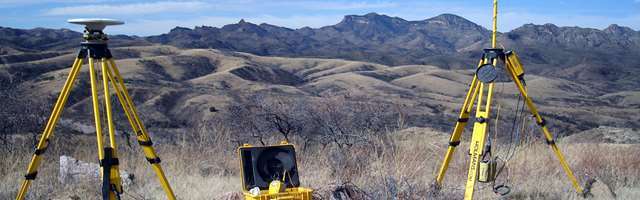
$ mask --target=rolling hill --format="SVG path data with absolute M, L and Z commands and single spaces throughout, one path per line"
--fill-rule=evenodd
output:
M 291 99 L 303 99 L 310 102 L 319 102 L 339 98 L 351 102 L 370 102 L 381 107 L 399 107 L 407 116 L 407 126 L 432 127 L 447 131 L 453 123 L 457 110 L 473 74 L 472 70 L 445 69 L 429 65 L 413 65 L 391 66 L 373 63 L 335 59 L 274 57 L 211 49 L 185 49 L 164 45 L 117 47 L 112 49 L 122 72 L 130 90 L 149 127 L 156 132 L 170 136 L 177 132 L 188 131 L 189 127 L 202 121 L 227 114 L 230 106 L 246 98 L 260 94 Z M 528 82 L 531 93 L 545 115 L 549 116 L 553 127 L 563 135 L 604 125 L 628 127 L 639 127 L 637 113 L 640 109 L 634 104 L 633 91 L 610 93 L 571 80 L 533 75 L 528 75 Z M 54 57 L 4 65 L 0 69 L 4 82 L 11 82 L 10 77 L 3 74 L 25 74 L 22 79 L 13 79 L 11 92 L 36 100 L 52 100 L 64 82 L 75 53 L 67 52 Z M 80 128 L 90 126 L 93 120 L 87 115 L 91 113 L 88 79 L 85 66 L 63 118 L 68 120 L 60 126 L 74 131 L 89 133 L 94 130 Z M 516 102 L 515 89 L 512 83 L 497 83 L 496 92 L 501 98 L 495 104 L 502 106 L 501 116 L 505 119 L 512 116 Z M 392 118 L 399 114 L 397 110 L 387 109 L 379 114 Z M 504 121 L 500 129 L 507 128 L 508 122 Z M 218 112 L 208 112 L 213 106 Z M 236 123 L 232 120 L 223 123 Z
M 146 37 L 119 35 L 110 37 L 113 52 L 137 103 L 152 126 L 165 133 L 173 133 L 219 115 L 225 115 L 225 110 L 252 96 L 263 95 L 317 102 L 338 98 L 348 102 L 368 102 L 386 109 L 382 114 L 388 122 L 401 112 L 407 115 L 407 123 L 411 126 L 433 127 L 448 131 L 452 124 L 482 48 L 488 46 L 489 30 L 457 15 L 445 14 L 419 21 L 411 21 L 374 13 L 363 15 L 348 15 L 338 24 L 317 28 L 292 29 L 266 24 L 257 25 L 243 20 L 219 28 L 202 26 L 193 29 L 177 27 L 165 34 Z M 537 25 L 527 24 L 508 32 L 499 34 L 500 44 L 518 51 L 526 68 L 530 91 L 544 114 L 549 116 L 556 131 L 565 135 L 603 125 L 621 127 L 638 127 L 638 89 L 640 80 L 640 32 L 614 24 L 603 30 L 574 27 L 558 27 L 552 24 Z M 81 34 L 73 31 L 39 28 L 26 30 L 0 27 L 0 89 L 6 95 L 23 95 L 39 102 L 51 101 L 61 86 L 74 56 Z M 69 103 L 69 113 L 90 113 L 88 89 L 86 71 Z M 512 117 L 517 98 L 513 95 L 516 91 L 510 83 L 498 83 L 502 116 Z M 91 126 L 89 118 L 66 114 L 71 120 L 62 126 L 81 132 L 87 132 L 82 127 Z M 27 105 L 4 100 L 18 107 Z M 506 129 L 507 123 L 503 122 L 500 129 Z M 212 108 L 220 112 L 204 112 Z

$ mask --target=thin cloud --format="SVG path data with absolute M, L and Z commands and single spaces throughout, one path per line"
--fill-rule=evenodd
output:
M 142 3 L 137 3 L 113 5 L 102 4 L 100 5 L 93 5 L 71 6 L 53 8 L 45 12 L 45 15 L 56 16 L 60 16 L 75 15 L 79 13 L 91 13 L 97 15 L 111 15 L 115 14 L 120 15 L 139 15 L 156 13 L 167 12 L 189 12 L 201 10 L 209 6 L 209 4 L 202 2 L 190 1 L 192 2 L 170 1 L 166 1 L 164 2 Z

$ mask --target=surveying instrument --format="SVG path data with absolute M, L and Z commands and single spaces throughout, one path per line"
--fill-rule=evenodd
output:
M 472 133 L 469 153 L 470 157 L 464 200 L 472 200 L 476 181 L 485 182 L 491 182 L 495 177 L 496 160 L 484 159 L 491 154 L 491 142 L 486 142 L 487 138 L 488 122 L 490 119 L 490 111 L 494 85 L 494 81 L 497 77 L 497 73 L 496 66 L 500 63 L 504 64 L 506 71 L 516 86 L 539 127 L 542 131 L 547 143 L 551 148 L 557 157 L 565 173 L 575 189 L 580 194 L 584 193 L 582 189 L 560 150 L 556 144 L 552 135 L 547 128 L 545 119 L 540 115 L 531 99 L 528 95 L 524 75 L 524 69 L 517 55 L 514 51 L 506 51 L 500 48 L 496 48 L 497 20 L 497 0 L 493 0 L 492 37 L 491 48 L 485 49 L 479 63 L 463 103 L 454 129 L 449 141 L 449 145 L 444 159 L 438 173 L 435 184 L 439 188 L 442 184 L 446 172 L 456 147 L 460 144 L 460 139 L 468 120 L 477 97 L 475 116 L 475 120 Z
M 120 199 L 123 189 L 120 175 L 115 131 L 115 127 L 112 118 L 110 85 L 112 86 L 118 99 L 143 151 L 146 158 L 155 172 L 163 189 L 170 200 L 175 200 L 174 194 L 160 165 L 161 160 L 156 154 L 151 139 L 140 118 L 109 49 L 107 45 L 108 37 L 102 32 L 106 26 L 124 24 L 124 22 L 110 19 L 72 19 L 67 22 L 86 26 L 83 35 L 84 41 L 80 43 L 81 48 L 73 63 L 69 74 L 56 102 L 31 160 L 24 180 L 17 195 L 16 200 L 23 200 L 31 183 L 36 177 L 38 168 L 49 143 L 49 139 L 53 136 L 53 132 L 67 100 L 71 90 L 83 64 L 83 59 L 88 58 L 91 92 L 97 140 L 98 154 L 101 168 L 103 200 L 111 200 Z M 101 63 L 102 84 L 104 103 L 104 109 L 106 113 L 108 132 L 109 146 L 104 147 L 99 100 L 97 70 L 94 65 L 97 60 Z

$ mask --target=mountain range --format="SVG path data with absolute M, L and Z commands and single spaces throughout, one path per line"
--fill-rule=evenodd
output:
M 363 15 L 348 15 L 338 24 L 317 28 L 291 29 L 268 24 L 254 24 L 243 20 L 219 28 L 203 26 L 192 28 L 177 27 L 164 34 L 145 37 L 118 35 L 110 36 L 110 44 L 136 99 L 148 112 L 151 123 L 162 124 L 166 128 L 180 127 L 189 122 L 202 121 L 206 114 L 193 114 L 212 106 L 219 109 L 238 101 L 239 96 L 265 92 L 276 95 L 303 97 L 312 100 L 341 97 L 357 101 L 368 99 L 381 105 L 398 104 L 408 106 L 411 125 L 435 127 L 445 129 L 449 127 L 483 49 L 489 46 L 490 31 L 464 18 L 449 13 L 418 21 L 411 21 L 374 13 Z M 632 113 L 640 111 L 640 58 L 640 32 L 614 24 L 602 30 L 587 28 L 527 24 L 508 32 L 498 34 L 499 45 L 517 51 L 529 75 L 532 93 L 546 114 L 564 130 L 576 131 L 595 128 L 600 125 L 638 127 L 639 118 Z M 0 27 L 0 89 L 10 87 L 32 98 L 50 98 L 57 92 L 73 59 L 82 34 L 71 30 L 38 28 L 26 30 Z M 88 98 L 70 99 L 70 109 L 89 113 Z M 515 104 L 515 96 L 502 94 L 504 104 Z M 504 91 L 515 94 L 514 88 L 507 87 Z M 88 86 L 84 79 L 80 85 Z M 77 91 L 86 96 L 87 91 Z
M 317 28 L 309 28 L 291 29 L 263 23 L 258 25 L 242 20 L 238 23 L 217 27 L 200 26 L 193 28 L 176 27 L 165 34 L 143 37 L 118 35 L 112 37 L 112 46 L 133 46 L 157 44 L 165 44 L 183 48 L 210 48 L 244 52 L 265 56 L 333 58 L 372 62 L 388 65 L 428 64 L 450 69 L 471 69 L 481 54 L 481 49 L 490 46 L 490 31 L 464 18 L 451 14 L 445 14 L 419 21 L 408 21 L 401 18 L 373 13 L 364 15 L 347 15 L 338 24 Z M 640 53 L 640 32 L 613 24 L 603 30 L 575 27 L 559 27 L 552 24 L 537 25 L 526 24 L 511 31 L 499 34 L 498 40 L 500 45 L 518 52 L 531 73 L 573 79 L 580 81 L 597 81 L 613 88 L 636 88 L 640 82 L 640 60 L 636 58 Z M 5 55 L 17 52 L 34 52 L 73 49 L 80 40 L 80 33 L 62 29 L 58 30 L 39 28 L 27 30 L 4 28 L 0 28 L 0 53 Z

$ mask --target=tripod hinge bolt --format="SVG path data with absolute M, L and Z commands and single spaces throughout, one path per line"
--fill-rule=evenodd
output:
M 537 125 L 541 126 L 541 127 L 546 125 L 546 120 L 543 118 L 542 117 L 540 122 L 537 122 L 536 121 Z
M 154 158 L 146 158 L 149 163 L 152 164 L 157 164 L 161 162 L 161 159 L 158 157 Z
M 480 118 L 476 118 L 476 121 L 479 123 L 485 123 L 486 121 L 487 120 L 483 117 L 478 117 Z
M 153 145 L 153 142 L 150 140 L 145 141 L 141 140 L 138 140 L 139 145 L 144 146 L 145 146 L 149 147 Z
M 34 172 L 26 174 L 25 177 L 26 180 L 35 180 L 38 172 L 36 171 L 34 171 Z
M 110 159 L 105 158 L 105 159 L 100 160 L 100 166 L 107 167 L 115 166 L 119 165 L 119 159 L 117 158 L 108 158 Z
M 553 140 L 546 140 L 547 145 L 554 145 L 555 143 L 555 141 Z
M 34 153 L 36 155 L 40 155 L 45 153 L 48 147 L 48 146 L 45 147 L 40 149 L 36 149 Z

